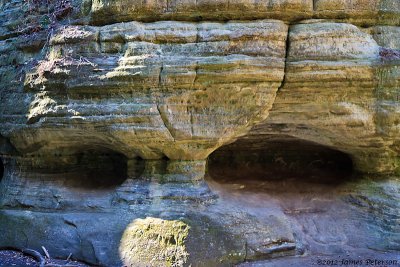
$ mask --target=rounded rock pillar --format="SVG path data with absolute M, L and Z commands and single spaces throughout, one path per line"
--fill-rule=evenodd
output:
M 206 171 L 207 160 L 168 160 L 162 159 L 160 160 L 146 160 L 144 164 L 144 170 L 140 179 L 150 181 L 149 189 L 151 198 L 154 200 L 158 200 L 170 207 L 174 206 L 176 204 L 179 206 L 183 204 L 198 203 L 202 203 L 209 202 L 217 197 L 212 193 L 204 179 Z
M 165 180 L 169 182 L 199 182 L 203 181 L 206 172 L 206 168 L 207 162 L 203 160 L 183 161 L 175 160 L 169 160 L 167 166 L 166 171 Z
M 162 178 L 165 174 L 166 171 L 167 161 L 166 159 L 159 159 L 157 160 L 145 160 L 144 165 L 144 169 L 140 179 L 147 180 L 155 181 L 162 180 Z
M 134 179 L 140 177 L 140 176 L 142 172 L 142 161 L 134 158 L 132 159 L 128 159 L 127 162 L 127 178 Z

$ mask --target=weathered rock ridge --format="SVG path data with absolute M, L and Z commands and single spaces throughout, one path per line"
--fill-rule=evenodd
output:
M 285 1 L 268 1 L 256 4 L 244 1 L 232 2 L 174 2 L 158 3 L 134 1 L 92 2 L 73 2 L 74 11 L 71 15 L 75 24 L 89 23 L 89 25 L 59 25 L 46 34 L 42 31 L 34 34 L 31 41 L 26 34 L 16 38 L 21 32 L 6 19 L 20 16 L 16 9 L 24 3 L 16 1 L 3 3 L 2 47 L 4 60 L 2 79 L 1 135 L 22 155 L 33 156 L 38 164 L 41 156 L 55 151 L 68 157 L 80 152 L 83 144 L 96 150 L 106 148 L 132 159 L 139 157 L 143 159 L 204 160 L 212 152 L 246 134 L 254 127 L 249 136 L 269 134 L 287 134 L 335 148 L 352 156 L 357 170 L 365 172 L 392 172 L 399 168 L 398 156 L 399 150 L 398 62 L 399 34 L 398 27 L 380 25 L 389 23 L 373 22 L 379 25 L 361 28 L 351 24 L 326 20 L 329 16 L 344 20 L 358 17 L 381 18 L 370 14 L 385 12 L 398 18 L 399 7 L 397 1 L 296 1 L 290 4 Z M 228 10 L 233 14 L 247 14 L 251 9 L 263 5 L 267 9 L 266 18 L 274 18 L 281 13 L 290 16 L 292 10 L 307 18 L 307 10 L 322 11 L 314 16 L 325 20 L 306 20 L 290 26 L 279 20 L 265 20 L 218 22 L 187 22 L 165 21 L 146 23 L 133 21 L 100 26 L 91 26 L 96 17 L 120 21 L 119 16 L 136 20 L 159 13 L 172 14 L 181 8 L 186 12 L 182 17 L 190 19 L 190 12 L 210 11 L 213 6 L 217 12 L 207 12 L 219 17 L 218 11 Z M 45 45 L 47 53 L 40 48 Z M 341 17 L 338 10 L 346 15 Z
M 340 20 L 341 21 L 367 25 L 375 24 L 388 25 L 399 25 L 399 19 L 400 5 L 397 1 L 385 0 L 360 0 L 356 1 L 346 0 L 268 0 L 262 1 L 240 0 L 229 1 L 223 0 L 201 0 L 143 1 L 119 0 L 115 1 L 105 0 L 93 0 L 87 9 L 89 21 L 94 24 L 104 24 L 116 22 L 135 20 L 143 21 L 166 20 L 192 20 L 196 21 L 209 20 L 249 20 L 270 18 L 282 20 L 288 22 L 295 22 L 300 20 L 312 18 Z
M 0 1 L 0 228 L 5 229 L 0 241 L 0 247 L 48 247 L 52 255 L 67 257 L 71 251 L 77 259 L 93 264 L 118 266 L 123 263 L 129 266 L 223 266 L 284 256 L 344 255 L 349 251 L 363 255 L 384 251 L 395 254 L 400 250 L 398 220 L 399 214 L 400 130 L 400 3 L 396 0 L 337 0 L 193 1 L 81 0 L 32 3 L 20 0 Z M 342 169 L 350 169 L 369 176 L 360 178 L 342 173 Z M 336 221 L 344 225 L 342 234 Z M 282 177 L 271 170 L 287 175 Z
M 130 157 L 140 156 L 145 159 L 155 159 L 165 157 L 183 160 L 204 159 L 218 147 L 250 129 L 252 125 L 266 118 L 275 98 L 275 94 L 283 79 L 287 25 L 278 21 L 259 21 L 243 23 L 198 23 L 161 22 L 145 24 L 133 22 L 100 27 L 67 27 L 50 39 L 51 50 L 49 58 L 38 66 L 37 70 L 26 79 L 26 87 L 36 92 L 28 117 L 28 122 L 41 124 L 41 129 L 35 130 L 31 139 L 18 149 L 30 151 L 32 146 L 51 140 L 50 147 L 62 143 L 69 147 L 68 140 L 80 146 L 79 136 L 85 130 L 85 137 L 93 141 L 108 139 L 117 145 L 112 148 Z M 55 133 L 52 125 L 70 125 L 75 127 L 63 134 L 58 126 Z M 22 139 L 16 135 L 12 139 Z M 59 136 L 50 137 L 53 133 Z

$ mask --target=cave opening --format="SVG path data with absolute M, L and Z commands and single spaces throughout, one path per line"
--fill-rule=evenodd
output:
M 121 185 L 127 178 L 128 161 L 126 156 L 118 152 L 109 149 L 101 148 L 87 148 L 82 151 L 74 155 L 74 161 L 69 170 L 68 178 L 66 181 L 66 185 L 76 188 L 89 189 L 111 189 Z
M 339 184 L 352 178 L 353 174 L 353 163 L 351 157 L 347 154 L 341 151 L 322 145 L 312 142 L 296 138 L 285 136 L 278 136 L 266 138 L 242 138 L 233 143 L 220 148 L 215 151 L 209 156 L 208 163 L 208 174 L 214 180 L 221 182 L 233 182 L 249 180 L 256 181 L 280 182 L 285 181 L 292 181 L 296 183 Z

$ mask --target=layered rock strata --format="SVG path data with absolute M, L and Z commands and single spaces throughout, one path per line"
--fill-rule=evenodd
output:
M 400 3 L 394 0 L 369 0 L 169 1 L 147 1 L 125 0 L 62 1 L 48 4 L 15 0 L 0 2 L 0 154 L 1 160 L 0 203 L 0 226 L 3 230 L 0 246 L 39 248 L 44 245 L 52 255 L 66 257 L 70 254 L 91 264 L 145 266 L 228 266 L 246 261 L 257 261 L 281 256 L 340 255 L 352 251 L 356 253 L 398 252 L 398 178 L 392 176 L 375 181 L 371 178 L 339 183 L 329 188 L 320 176 L 314 177 L 311 184 L 307 181 L 294 182 L 291 175 L 280 182 L 268 181 L 273 175 L 263 173 L 262 180 L 247 181 L 253 173 L 236 181 L 230 180 L 257 161 L 258 166 L 272 162 L 290 169 L 282 154 L 297 150 L 302 157 L 296 169 L 336 160 L 338 168 L 352 166 L 359 173 L 392 174 L 400 171 L 400 51 Z M 211 160 L 218 163 L 222 172 L 208 172 L 207 160 L 212 152 Z M 327 153 L 328 158 L 311 159 L 315 147 Z M 340 234 L 335 218 L 346 225 L 344 234 Z M 143 251 L 148 244 L 148 253 L 131 255 L 130 251 Z M 307 150 L 294 144 L 307 143 Z M 368 229 L 375 229 L 375 235 L 368 234 Z M 279 150 L 276 157 L 271 150 Z M 319 193 L 322 199 L 314 201 Z
M 221 0 L 211 1 L 207 0 L 161 1 L 141 1 L 119 0 L 115 1 L 103 0 L 93 0 L 87 11 L 91 23 L 96 24 L 105 24 L 115 22 L 135 20 L 143 21 L 166 20 L 192 20 L 196 21 L 207 20 L 249 20 L 271 18 L 293 23 L 305 19 L 313 18 L 338 20 L 340 21 L 366 25 L 376 24 L 387 25 L 399 25 L 399 19 L 400 5 L 397 1 L 387 0 L 295 0 L 290 1 L 286 0 L 277 0 L 255 1 L 243 0 L 227 1 Z
M 398 150 L 399 136 L 399 84 L 400 78 L 398 54 L 390 50 L 397 45 L 385 40 L 385 35 L 380 34 L 379 42 L 383 45 L 387 44 L 389 48 L 380 48 L 374 38 L 354 25 L 314 21 L 308 21 L 291 27 L 289 38 L 289 47 L 284 84 L 279 92 L 270 115 L 266 121 L 255 127 L 247 138 L 258 138 L 264 134 L 288 135 L 332 147 L 351 155 L 356 169 L 365 172 L 390 172 L 399 168 Z M 378 29 L 372 28 L 373 33 Z M 381 30 L 385 32 L 384 26 Z
M 66 27 L 50 39 L 50 54 L 25 81 L 26 88 L 35 92 L 28 117 L 28 123 L 40 125 L 40 129 L 19 131 L 25 135 L 32 132 L 28 142 L 17 146 L 19 150 L 30 151 L 39 144 L 52 142 L 47 145 L 41 145 L 42 150 L 78 146 L 81 142 L 79 135 L 93 143 L 114 143 L 113 148 L 129 157 L 140 157 L 144 159 L 155 159 L 165 157 L 182 160 L 204 159 L 216 148 L 249 130 L 256 123 L 266 118 L 283 78 L 287 25 L 278 21 L 260 21 L 256 22 L 198 23 L 163 22 L 144 24 L 134 22 L 98 27 Z M 24 139 L 16 131 L 11 139 L 18 140 Z M 59 125 L 66 125 L 69 129 L 65 131 Z

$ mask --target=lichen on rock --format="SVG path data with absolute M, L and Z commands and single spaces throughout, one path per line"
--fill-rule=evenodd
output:
M 178 220 L 165 220 L 157 218 L 146 218 L 144 219 L 138 219 L 131 223 L 126 229 L 122 237 L 119 249 L 122 261 L 127 266 L 154 266 L 177 267 L 184 266 L 187 261 L 189 253 L 186 249 L 185 244 L 190 231 L 190 226 L 183 222 Z

